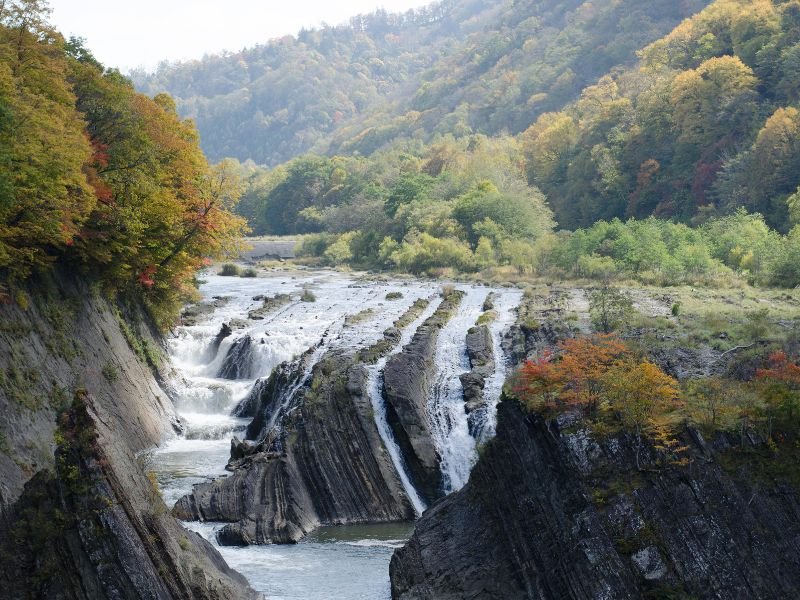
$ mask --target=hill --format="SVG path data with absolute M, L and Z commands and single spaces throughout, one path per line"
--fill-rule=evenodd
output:
M 155 74 L 133 73 L 137 88 L 151 95 L 166 91 L 176 98 L 181 115 L 195 119 L 202 138 L 202 148 L 213 161 L 228 157 L 274 166 L 306 152 L 368 154 L 392 144 L 428 142 L 442 135 L 518 133 L 528 127 L 542 113 L 557 109 L 576 98 L 581 89 L 615 66 L 635 63 L 637 50 L 669 32 L 675 25 L 707 4 L 702 0 L 640 2 L 635 0 L 490 2 L 486 0 L 448 0 L 399 15 L 380 12 L 352 18 L 348 24 L 303 31 L 250 49 L 191 62 L 162 65 Z

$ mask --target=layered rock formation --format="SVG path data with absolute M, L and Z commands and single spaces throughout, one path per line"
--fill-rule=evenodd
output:
M 198 536 L 186 532 L 168 511 L 136 456 L 162 440 L 178 424 L 171 402 L 159 386 L 154 368 L 164 359 L 158 336 L 145 325 L 145 317 L 133 308 L 124 309 L 101 299 L 74 277 L 63 275 L 31 284 L 26 309 L 17 305 L 0 305 L 0 483 L 0 586 L 4 598 L 248 598 L 256 596 L 241 577 L 226 567 L 218 553 Z
M 419 327 L 410 343 L 402 351 L 389 359 L 384 370 L 384 395 L 387 407 L 387 419 L 393 431 L 394 437 L 402 452 L 416 489 L 427 504 L 443 496 L 442 476 L 439 457 L 433 444 L 427 411 L 427 404 L 436 370 L 435 357 L 439 332 L 457 309 L 463 297 L 463 292 L 456 291 L 449 294 L 441 303 L 434 314 Z
M 394 327 L 386 331 L 382 339 L 369 348 L 328 350 L 316 363 L 317 348 L 312 348 L 299 360 L 279 366 L 267 380 L 258 383 L 238 414 L 254 414 L 244 443 L 235 442 L 229 467 L 231 476 L 194 487 L 192 493 L 178 500 L 173 513 L 181 519 L 228 522 L 219 535 L 220 544 L 231 545 L 295 542 L 320 525 L 411 520 L 415 514 L 377 430 L 370 393 L 369 364 L 388 353 L 400 340 L 399 330 Z M 428 302 L 417 302 L 395 325 L 405 328 L 425 307 Z
M 800 590 L 800 556 L 796 540 L 800 539 L 800 503 L 794 490 L 778 484 L 754 484 L 752 474 L 727 472 L 715 458 L 731 451 L 730 441 L 723 437 L 707 445 L 696 431 L 686 432 L 689 466 L 664 465 L 655 449 L 648 449 L 643 472 L 636 469 L 636 442 L 625 434 L 597 440 L 578 422 L 562 419 L 560 426 L 524 412 L 516 402 L 506 401 L 499 406 L 497 437 L 488 446 L 466 486 L 437 504 L 421 518 L 409 543 L 394 554 L 391 565 L 392 593 L 394 599 L 517 598 L 631 598 L 654 597 L 750 598 L 791 598 Z
M 476 437 L 478 423 L 475 412 L 485 408 L 484 390 L 486 379 L 494 373 L 495 367 L 494 344 L 489 326 L 484 324 L 473 327 L 466 334 L 466 348 L 471 370 L 459 377 L 464 391 L 465 409 L 470 416 L 469 421 L 470 433 Z

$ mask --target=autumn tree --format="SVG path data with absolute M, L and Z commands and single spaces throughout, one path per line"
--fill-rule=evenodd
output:
M 547 353 L 538 359 L 526 363 L 521 367 L 514 390 L 530 407 L 549 411 L 573 407 L 579 407 L 591 413 L 595 413 L 603 395 L 603 375 L 617 362 L 631 356 L 631 352 L 617 337 L 605 335 L 597 335 L 589 337 L 572 338 L 561 341 L 558 345 L 557 353 Z
M 605 400 L 609 402 L 611 409 L 620 413 L 623 424 L 634 432 L 636 439 L 636 460 L 637 468 L 641 468 L 640 457 L 642 446 L 642 438 L 655 423 L 654 417 L 670 407 L 678 396 L 678 385 L 676 380 L 666 374 L 657 366 L 647 361 L 640 362 L 625 360 L 616 363 L 602 375 L 601 383 Z
M 796 436 L 800 430 L 800 366 L 796 360 L 789 357 L 786 353 L 779 351 L 770 355 L 767 368 L 758 370 L 756 377 L 763 397 L 766 403 L 768 423 L 768 437 L 772 438 L 774 434 L 774 423 L 778 424 L 784 432 Z

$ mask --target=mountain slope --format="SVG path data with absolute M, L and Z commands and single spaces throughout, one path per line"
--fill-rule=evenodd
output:
M 396 140 L 430 140 L 438 134 L 466 135 L 474 133 L 521 132 L 544 111 L 552 110 L 573 99 L 582 88 L 614 66 L 635 61 L 635 51 L 663 35 L 706 4 L 703 0 L 639 2 L 633 0 L 588 2 L 524 1 L 495 3 L 484 0 L 446 1 L 400 15 L 379 12 L 354 18 L 346 25 L 301 32 L 296 38 L 288 36 L 249 50 L 176 65 L 162 65 L 155 74 L 134 73 L 137 88 L 151 95 L 165 90 L 176 97 L 181 114 L 196 119 L 206 153 L 215 160 L 228 156 L 275 166 L 307 151 L 368 154 Z

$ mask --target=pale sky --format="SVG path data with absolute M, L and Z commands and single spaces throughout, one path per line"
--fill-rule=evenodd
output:
M 200 58 L 205 54 L 228 50 L 234 51 L 289 34 L 295 34 L 303 27 L 311 28 L 325 22 L 333 26 L 346 21 L 353 15 L 371 12 L 377 8 L 383 8 L 393 13 L 428 4 L 424 0 L 49 0 L 53 11 L 51 22 L 66 36 L 74 35 L 86 38 L 88 47 L 100 61 L 110 67 L 117 67 L 124 71 L 140 66 L 152 69 L 161 61 Z

